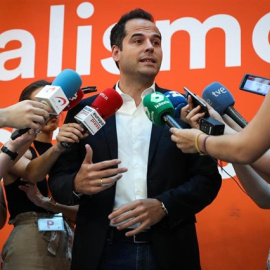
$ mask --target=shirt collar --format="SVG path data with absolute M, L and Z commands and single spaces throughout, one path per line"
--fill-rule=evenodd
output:
M 155 92 L 155 81 L 149 88 L 145 89 L 141 95 L 142 101 L 144 97 L 148 94 Z M 120 88 L 119 87 L 119 80 L 116 84 L 115 90 L 120 94 L 124 101 L 125 100 L 126 100 L 130 98 L 130 96 L 122 92 Z

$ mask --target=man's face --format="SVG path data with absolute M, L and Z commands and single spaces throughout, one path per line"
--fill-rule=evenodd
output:
M 159 31 L 155 24 L 150 21 L 142 19 L 132 19 L 126 23 L 125 30 L 126 28 L 126 35 L 123 40 L 122 45 L 122 52 L 117 46 L 113 46 L 113 56 L 114 60 L 118 62 L 120 71 L 122 75 L 132 76 L 137 75 L 147 76 L 155 78 L 160 68 L 162 59 L 161 36 Z

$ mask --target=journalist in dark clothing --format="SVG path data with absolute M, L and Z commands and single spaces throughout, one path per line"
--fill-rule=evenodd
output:
M 12 220 L 19 214 L 32 211 L 38 213 L 48 213 L 47 210 L 34 204 L 33 202 L 28 199 L 27 194 L 19 189 L 19 186 L 23 185 L 27 182 L 22 182 L 20 177 L 18 177 L 17 180 L 10 184 L 5 186 L 5 190 L 7 198 L 8 203 L 8 207 L 10 215 L 10 220 Z M 35 150 L 36 149 L 40 155 L 47 151 L 52 145 L 51 143 L 46 143 L 37 141 L 33 141 L 33 146 L 36 148 L 30 147 L 29 149 L 32 155 L 32 159 L 36 158 L 37 154 Z M 43 196 L 48 197 L 48 189 L 47 178 L 37 183 L 38 188 Z
M 41 218 L 50 218 L 54 214 L 42 207 L 38 206 L 29 199 L 26 193 L 18 187 L 29 184 L 21 180 L 21 177 L 17 177 L 15 181 L 5 185 L 5 190 L 8 204 L 8 208 L 10 215 L 9 224 L 12 224 L 14 227 L 3 247 L 3 258 L 2 269 L 46 269 L 50 266 L 50 269 L 57 269 L 61 266 L 62 269 L 70 269 L 70 259 L 66 258 L 68 247 L 69 236 L 65 226 L 65 230 L 61 232 L 47 231 L 43 232 L 38 230 L 37 222 Z M 34 141 L 29 149 L 33 160 L 44 153 L 53 146 L 52 144 L 47 142 Z M 42 196 L 47 197 L 49 193 L 47 180 L 46 178 L 36 184 Z M 59 242 L 53 241 L 55 233 L 59 233 Z M 4 183 L 7 177 L 11 180 L 11 176 L 6 175 L 4 178 Z M 51 249 L 51 245 L 55 245 L 55 248 Z
M 48 198 L 50 194 L 46 177 L 52 164 L 65 149 L 61 144 L 63 133 L 70 137 L 73 133 L 66 132 L 70 127 L 63 128 L 59 131 L 58 136 L 57 143 L 53 145 L 52 142 L 53 132 L 59 127 L 59 121 L 58 117 L 54 116 L 45 125 L 40 127 L 40 132 L 36 133 L 28 144 L 29 148 L 17 162 L 14 166 L 9 169 L 3 177 L 4 185 L 6 194 L 8 209 L 10 214 L 9 223 L 14 226 L 3 248 L 3 256 L 2 269 L 25 269 L 29 270 L 46 269 L 70 269 L 71 259 L 71 253 L 73 237 L 73 231 L 67 222 L 63 220 L 65 226 L 61 231 L 45 229 L 40 230 L 38 223 L 46 218 L 53 218 L 54 213 L 67 213 L 67 208 L 76 215 L 77 210 L 75 206 L 68 207 L 57 204 L 51 204 L 52 200 Z M 44 80 L 38 80 L 25 87 L 20 96 L 20 100 L 34 99 L 35 95 L 46 85 L 51 83 Z M 36 189 L 32 189 L 35 185 Z
M 140 269 L 200 269 L 199 249 L 197 239 L 195 224 L 195 215 L 211 203 L 217 195 L 221 185 L 221 177 L 218 172 L 216 163 L 209 157 L 205 156 L 183 154 L 170 139 L 171 135 L 167 126 L 160 127 L 147 123 L 141 102 L 142 98 L 148 93 L 156 91 L 163 93 L 169 90 L 160 88 L 154 81 L 160 67 L 162 56 L 160 33 L 153 23 L 152 16 L 143 10 L 137 9 L 123 16 L 112 31 L 111 40 L 113 57 L 120 71 L 120 79 L 114 88 L 123 96 L 124 104 L 113 116 L 106 120 L 105 126 L 93 136 L 88 137 L 75 144 L 60 157 L 52 169 L 49 180 L 49 184 L 54 197 L 57 201 L 67 204 L 81 203 L 77 216 L 72 262 L 72 269 L 136 269 L 139 254 L 137 254 L 140 247 L 148 247 L 151 259 L 147 266 Z M 138 116 L 130 115 L 124 111 L 131 106 L 130 101 L 135 108 L 134 114 L 139 114 L 141 126 L 137 131 L 140 135 L 137 140 L 145 140 L 143 132 L 149 135 L 149 142 L 142 144 L 147 152 L 146 156 L 141 157 L 147 164 L 146 168 L 133 169 L 131 165 L 121 162 L 136 174 L 139 170 L 145 172 L 141 185 L 146 192 L 144 198 L 128 201 L 123 205 L 118 205 L 119 189 L 123 182 L 131 185 L 126 189 L 122 189 L 121 198 L 125 197 L 123 193 L 132 191 L 134 180 L 132 175 L 125 176 L 118 182 L 110 188 L 97 194 L 86 194 L 79 184 L 83 172 L 82 163 L 85 168 L 85 144 L 90 144 L 93 150 L 93 163 L 105 160 L 123 157 L 122 152 L 122 144 L 126 145 L 124 134 L 133 134 L 134 130 L 130 131 L 128 126 L 121 125 L 127 118 L 131 121 Z M 74 116 L 86 105 L 91 106 L 95 96 L 84 100 L 67 114 L 66 122 L 74 122 Z M 123 37 L 113 38 L 117 31 L 122 32 Z M 130 156 L 139 154 L 134 152 L 130 145 Z M 141 154 L 145 150 L 141 146 Z M 132 251 L 126 254 L 131 247 Z M 121 23 L 123 27 L 117 28 Z M 127 237 L 121 231 L 126 232 Z

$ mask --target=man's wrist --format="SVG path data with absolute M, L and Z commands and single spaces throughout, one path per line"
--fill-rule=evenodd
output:
M 168 215 L 168 211 L 163 202 L 161 202 L 161 207 L 163 211 L 164 211 L 166 215 Z
M 160 200 L 158 200 L 160 204 L 161 208 L 164 212 L 167 216 L 168 215 L 168 211 L 166 207 L 162 201 Z
M 77 191 L 75 185 L 75 181 L 76 175 L 73 179 L 73 184 L 72 182 L 73 188 L 73 196 L 74 194 L 76 198 L 77 196 L 77 199 L 80 199 L 83 194 L 78 192 Z
M 82 193 L 78 193 L 74 191 L 73 192 L 73 193 L 77 199 L 80 199 L 81 198 L 83 194 Z

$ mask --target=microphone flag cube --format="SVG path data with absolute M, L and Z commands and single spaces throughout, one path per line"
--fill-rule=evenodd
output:
M 63 109 L 69 104 L 69 101 L 64 92 L 60 86 L 46 85 L 46 86 L 42 88 L 40 92 L 35 96 L 36 100 L 50 106 L 53 110 L 54 111 L 50 114 L 57 115 L 64 110 Z
M 105 124 L 106 123 L 96 110 L 92 108 L 89 106 L 85 106 L 74 118 L 88 130 L 91 135 L 93 135 L 97 133 Z

